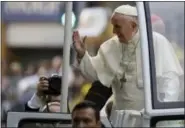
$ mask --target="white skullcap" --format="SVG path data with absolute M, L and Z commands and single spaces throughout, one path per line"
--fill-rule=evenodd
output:
M 119 13 L 124 15 L 133 16 L 137 16 L 137 11 L 136 7 L 135 7 L 128 5 L 122 5 L 120 6 L 115 9 L 113 15 L 115 13 Z

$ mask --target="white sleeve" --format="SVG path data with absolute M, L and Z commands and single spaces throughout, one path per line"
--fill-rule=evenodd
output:
M 163 102 L 165 102 L 178 101 L 179 99 L 180 88 L 180 84 L 178 76 L 174 73 L 172 72 L 168 72 L 170 73 L 166 73 L 163 78 L 160 79 L 162 79 L 158 86 L 159 86 L 159 92 L 164 94 L 164 97 Z
M 108 66 L 106 61 L 105 60 L 103 51 L 102 53 L 102 48 L 100 48 L 97 55 L 93 57 L 92 57 L 87 53 L 89 52 L 86 52 L 80 63 L 80 68 L 83 74 L 87 76 L 87 77 L 93 81 L 98 80 L 105 86 L 108 87 L 110 87 L 112 83 L 113 77 L 114 79 L 114 74 L 110 69 Z
M 94 80 L 98 80 L 97 74 L 95 69 L 94 68 L 92 64 L 92 62 L 91 62 L 93 57 L 90 56 L 86 50 L 85 54 L 80 62 L 80 68 L 83 74 L 89 78 L 90 79 L 94 81 Z
M 35 94 L 34 94 L 30 100 L 28 102 L 28 106 L 33 109 L 36 109 L 42 107 L 42 102 L 40 98 Z

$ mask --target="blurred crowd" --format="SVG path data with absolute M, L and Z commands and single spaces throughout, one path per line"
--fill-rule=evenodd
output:
M 24 62 L 14 61 L 9 63 L 4 60 L 1 61 L 2 65 L 2 69 L 1 96 L 1 121 L 4 122 L 6 121 L 7 112 L 10 111 L 20 112 L 24 111 L 24 106 L 27 101 L 31 98 L 36 91 L 36 89 L 40 76 L 45 76 L 49 77 L 53 74 L 58 74 L 62 75 L 62 56 L 57 55 L 45 60 L 40 60 L 36 63 L 33 59 L 29 64 L 29 61 L 26 65 L 22 63 Z M 185 33 L 178 30 L 184 30 L 181 29 L 182 25 L 176 30 L 175 29 L 170 31 L 170 26 L 173 26 L 177 22 L 179 25 L 179 21 L 183 21 L 181 15 L 175 19 L 177 20 L 171 23 L 169 19 L 166 15 L 166 13 L 162 14 L 168 18 L 164 19 L 157 17 L 151 19 L 154 30 L 158 32 L 164 29 L 161 34 L 165 33 L 165 37 L 167 37 L 172 44 L 174 48 L 183 69 L 184 69 L 184 38 L 180 34 Z M 83 76 L 78 68 L 72 66 L 70 67 L 69 80 L 70 84 L 69 85 L 68 99 L 69 109 L 72 110 L 75 105 L 84 99 L 84 98 L 91 86 L 91 82 Z M 95 38 L 90 37 L 86 40 L 87 44 L 90 44 L 87 50 L 96 53 L 98 48 L 100 44 L 112 36 L 112 28 L 111 23 L 109 20 L 104 32 L 99 36 Z M 183 75 L 181 79 L 180 77 L 182 88 L 181 93 L 184 94 L 184 77 Z M 105 6 L 117 6 L 118 3 L 114 2 L 110 2 Z M 111 103 L 107 105 L 109 109 L 105 111 L 111 111 Z M 96 48 L 92 49 L 92 45 L 94 45 L 94 41 L 97 44 Z M 181 100 L 184 101 L 184 95 L 181 95 Z M 159 11 L 159 15 L 162 12 L 162 11 Z M 173 37 L 175 39 L 170 39 Z M 111 112 L 106 112 L 109 113 Z
M 2 121 L 5 121 L 6 119 L 7 112 L 10 111 L 20 112 L 24 111 L 24 107 L 25 103 L 29 100 L 36 91 L 36 89 L 39 79 L 40 76 L 45 76 L 49 77 L 53 74 L 58 74 L 62 76 L 62 58 L 59 56 L 55 56 L 49 60 L 41 60 L 37 63 L 33 64 L 32 63 L 28 64 L 24 67 L 22 66 L 21 62 L 16 61 L 12 62 L 8 65 L 4 62 L 3 61 L 2 68 L 3 71 L 8 73 L 3 73 L 2 78 L 2 84 L 1 88 L 2 94 L 2 106 L 1 113 Z M 73 66 L 71 66 L 69 72 L 70 70 L 69 77 L 69 91 L 68 96 L 69 102 L 68 102 L 70 111 L 71 109 L 78 103 L 82 100 L 87 93 L 91 86 L 91 85 L 87 79 L 81 74 L 80 70 L 76 68 Z

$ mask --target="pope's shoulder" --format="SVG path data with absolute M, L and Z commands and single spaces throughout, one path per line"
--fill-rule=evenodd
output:
M 113 37 L 109 39 L 101 44 L 100 49 L 106 52 L 110 52 L 116 50 L 118 48 L 119 48 L 120 43 L 118 37 L 117 36 L 113 36 Z
M 113 36 L 113 37 L 109 39 L 103 43 L 102 42 L 102 46 L 111 45 L 115 45 L 115 43 L 118 44 L 119 42 L 119 40 L 117 36 Z

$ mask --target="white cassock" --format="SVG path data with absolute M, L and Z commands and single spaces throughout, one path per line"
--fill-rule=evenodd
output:
M 103 85 L 107 87 L 111 87 L 113 92 L 113 102 L 114 100 L 113 110 L 136 110 L 141 111 L 144 107 L 144 96 L 143 83 L 141 75 L 142 70 L 141 69 L 141 59 L 140 52 L 141 54 L 139 35 L 139 31 L 128 44 L 124 44 L 119 42 L 118 38 L 116 36 L 112 38 L 105 42 L 101 45 L 97 55 L 92 57 L 86 52 L 80 63 L 80 69 L 85 75 L 93 80 L 100 80 Z M 158 95 L 164 94 L 164 98 L 158 97 L 163 101 L 177 101 L 179 97 L 180 86 L 179 83 L 179 76 L 183 74 L 183 72 L 178 60 L 173 49 L 171 45 L 165 37 L 159 34 L 154 32 L 153 34 L 153 38 L 155 57 L 156 69 L 157 83 L 157 87 Z M 126 82 L 120 82 L 123 77 L 125 73 Z
M 142 72 L 141 67 L 141 58 L 140 39 L 139 30 L 134 37 L 127 43 L 120 43 L 118 38 L 119 37 L 115 36 L 105 42 L 101 45 L 97 55 L 93 57 L 90 56 L 86 50 L 86 52 L 80 63 L 80 68 L 84 75 L 85 75 L 93 80 L 99 80 L 104 86 L 112 88 L 113 94 L 114 104 L 113 108 L 117 110 L 140 110 L 144 108 L 144 96 L 143 83 L 141 73 Z M 167 39 L 163 36 L 155 32 L 153 34 L 153 39 L 155 56 L 156 72 L 158 88 L 157 89 L 159 94 L 165 94 L 161 99 L 164 101 L 177 101 L 179 96 L 179 76 L 183 74 L 183 72 L 179 62 L 171 45 Z M 132 8 L 130 9 L 134 11 L 127 11 L 131 8 L 127 5 L 116 10 L 123 14 L 126 14 L 133 15 L 129 12 L 135 12 L 132 14 L 136 15 L 136 9 Z
M 144 94 L 142 85 L 143 85 L 141 74 L 141 63 L 139 37 L 139 32 L 131 39 L 129 44 L 124 44 L 119 42 L 117 36 L 110 39 L 102 44 L 96 56 L 92 57 L 86 52 L 80 63 L 80 69 L 85 75 L 93 80 L 100 80 L 102 84 L 108 87 L 112 87 L 116 109 L 124 109 L 128 110 L 130 109 L 137 110 L 141 110 L 144 106 Z M 182 69 L 171 45 L 165 37 L 159 34 L 154 32 L 153 35 L 154 50 L 155 54 L 156 70 L 156 75 L 158 79 L 158 89 L 160 93 L 165 93 L 164 101 L 177 101 L 179 92 L 179 81 L 178 76 L 182 75 L 183 73 Z M 126 82 L 120 82 L 123 77 L 125 73 Z

